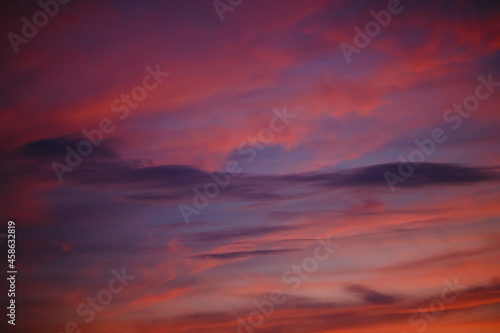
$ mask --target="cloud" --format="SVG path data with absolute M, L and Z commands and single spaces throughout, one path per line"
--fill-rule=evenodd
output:
M 389 296 L 359 285 L 352 285 L 351 291 L 364 297 L 368 304 L 360 304 L 354 301 L 339 303 L 330 302 L 311 297 L 305 297 L 286 294 L 286 300 L 284 304 L 277 305 L 272 315 L 259 327 L 259 331 L 267 333 L 293 331 L 299 333 L 323 332 L 334 327 L 339 332 L 349 332 L 353 330 L 396 331 L 409 331 L 412 327 L 408 322 L 409 315 L 420 312 L 421 307 L 428 307 L 431 302 L 436 299 L 441 299 L 441 293 L 418 298 Z M 498 293 L 500 286 L 496 280 L 480 286 L 471 286 L 464 290 L 454 303 L 448 304 L 443 314 L 440 315 L 443 319 L 448 316 L 460 316 L 461 320 L 459 324 L 448 323 L 456 332 L 465 322 L 476 326 L 487 321 L 494 322 L 496 317 L 496 308 L 499 301 Z M 163 328 L 166 326 L 173 329 L 185 328 L 186 322 L 190 325 L 185 331 L 194 333 L 205 327 L 204 331 L 212 333 L 228 331 L 234 331 L 237 325 L 233 319 L 240 317 L 246 319 L 255 308 L 246 307 L 241 309 L 233 309 L 223 312 L 219 311 L 207 312 L 193 312 L 166 319 L 160 319 L 151 323 L 151 327 Z M 479 319 L 474 311 L 482 307 L 484 317 Z M 257 296 L 257 300 L 269 298 L 268 293 Z M 373 311 L 375 304 L 377 311 Z M 250 296 L 255 300 L 255 295 Z
M 118 184 L 141 185 L 142 192 L 131 195 L 126 198 L 142 201 L 158 201 L 169 200 L 183 196 L 193 196 L 192 188 L 215 182 L 208 172 L 190 166 L 178 165 L 167 165 L 138 167 L 131 162 L 115 161 L 100 161 L 93 164 L 89 164 L 84 168 L 76 168 L 74 173 L 67 179 L 79 183 L 100 186 Z M 388 187 L 384 174 L 388 171 L 398 175 L 399 163 L 388 163 L 355 168 L 343 171 L 321 172 L 311 172 L 281 175 L 256 175 L 248 174 L 232 175 L 230 183 L 228 187 L 220 191 L 223 195 L 245 200 L 278 200 L 295 196 L 290 192 L 285 191 L 305 185 L 307 190 L 315 192 L 346 188 Z M 414 173 L 406 179 L 404 183 L 400 184 L 400 188 L 420 188 L 434 186 L 461 186 L 500 180 L 500 174 L 498 168 L 488 167 L 472 167 L 459 164 L 439 163 L 425 163 L 416 167 Z M 155 189 L 156 192 L 144 192 L 146 188 Z
M 24 145 L 17 150 L 23 156 L 31 159 L 44 160 L 52 160 L 56 159 L 63 160 L 68 152 L 65 147 L 69 146 L 76 151 L 77 144 L 82 140 L 88 140 L 84 137 L 80 135 L 70 135 L 68 136 L 54 137 L 32 141 Z M 113 146 L 110 142 L 110 139 L 102 142 L 97 146 L 93 146 L 92 153 L 86 158 L 91 158 L 102 157 L 111 159 L 112 158 L 117 158 L 117 155 Z
M 437 163 L 425 163 L 415 168 L 415 172 L 409 177 L 406 180 L 402 186 L 409 187 L 419 187 L 439 185 L 461 185 L 500 180 L 500 173 L 492 168 L 470 167 L 457 164 Z M 354 187 L 377 186 L 388 186 L 383 174 L 387 171 L 398 174 L 399 163 L 389 163 L 357 168 L 345 171 L 319 174 L 307 176 L 301 175 L 296 176 L 296 181 L 308 182 L 329 187 Z
M 190 236 L 190 237 L 185 240 L 195 240 L 212 242 L 213 241 L 232 240 L 240 238 L 244 238 L 262 236 L 269 234 L 277 233 L 287 231 L 299 229 L 301 227 L 288 225 L 284 225 L 282 226 L 267 226 L 247 228 L 235 229 L 229 229 L 213 231 L 200 232 Z
M 216 253 L 202 254 L 194 256 L 195 259 L 211 260 L 214 259 L 223 260 L 227 260 L 239 258 L 245 258 L 261 256 L 278 255 L 287 253 L 297 251 L 296 249 L 280 249 L 276 250 L 265 250 L 243 251 L 232 252 L 220 253 Z
M 395 296 L 384 294 L 359 284 L 354 284 L 345 288 L 350 292 L 359 295 L 368 303 L 375 304 L 390 304 L 395 303 L 397 299 Z

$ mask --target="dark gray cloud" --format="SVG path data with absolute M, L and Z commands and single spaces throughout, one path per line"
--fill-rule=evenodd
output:
M 200 232 L 190 236 L 184 240 L 210 241 L 217 241 L 232 240 L 242 238 L 255 237 L 275 233 L 279 233 L 285 231 L 295 230 L 300 228 L 300 226 L 284 225 L 282 226 L 265 226 L 248 228 L 236 229 L 238 228 L 212 231 Z
M 243 189 L 247 192 L 262 194 L 262 188 L 276 191 L 283 188 L 301 184 L 334 188 L 378 186 L 388 186 L 383 173 L 387 171 L 398 174 L 399 163 L 390 163 L 364 167 L 343 171 L 324 173 L 303 173 L 288 175 L 251 175 L 245 174 L 232 176 L 228 190 L 232 191 L 236 187 Z M 166 185 L 174 185 L 178 187 L 182 187 L 187 184 L 193 184 L 201 186 L 209 182 L 215 182 L 208 173 L 189 166 L 173 165 L 152 166 L 138 169 L 122 165 L 122 168 L 112 170 L 103 168 L 94 170 L 88 174 L 82 174 L 82 180 L 109 182 L 156 182 L 157 186 Z M 442 185 L 461 185 L 500 180 L 500 174 L 496 168 L 472 167 L 455 164 L 431 163 L 425 163 L 415 168 L 414 173 L 400 186 L 411 187 Z
M 477 183 L 487 181 L 496 181 L 500 180 L 500 174 L 497 169 L 492 168 L 474 167 L 465 166 L 457 164 L 435 163 L 426 163 L 415 167 L 414 173 L 407 178 L 404 183 L 397 186 L 406 187 L 416 187 L 440 185 L 460 185 Z M 349 170 L 338 172 L 305 175 L 303 174 L 288 176 L 290 180 L 309 183 L 329 187 L 353 187 L 376 186 L 388 186 L 384 175 L 387 171 L 399 176 L 400 163 L 388 163 L 357 168 Z
M 343 171 L 327 172 L 302 173 L 285 175 L 252 175 L 248 174 L 232 175 L 230 183 L 226 188 L 220 189 L 221 195 L 237 200 L 248 201 L 271 201 L 303 196 L 320 191 L 327 191 L 344 188 L 357 188 L 378 187 L 390 191 L 384 175 L 387 171 L 398 174 L 399 163 L 390 163 L 357 168 Z M 128 199 L 143 201 L 170 201 L 194 196 L 193 188 L 198 187 L 201 191 L 204 185 L 215 182 L 210 174 L 190 166 L 176 165 L 168 165 L 137 167 L 124 162 L 118 163 L 102 163 L 98 165 L 89 165 L 85 168 L 78 169 L 67 178 L 79 183 L 105 185 L 121 184 L 138 185 L 142 192 L 128 196 Z M 407 189 L 414 188 L 470 185 L 485 182 L 491 182 L 500 180 L 500 174 L 496 168 L 486 167 L 473 167 L 456 164 L 430 163 L 425 163 L 415 168 L 413 174 L 406 179 L 404 183 L 398 183 L 398 187 Z M 300 186 L 301 192 L 293 193 Z
M 350 292 L 361 296 L 365 302 L 372 304 L 392 304 L 397 301 L 397 297 L 379 292 L 362 285 L 354 284 L 347 287 L 346 289 Z
M 141 201 L 173 201 L 194 196 L 193 188 L 198 187 L 202 190 L 204 185 L 215 182 L 212 174 L 190 166 L 180 165 L 153 165 L 151 161 L 138 159 L 130 161 L 123 161 L 118 158 L 113 145 L 102 142 L 89 157 L 83 157 L 83 163 L 75 168 L 73 172 L 64 176 L 64 180 L 73 183 L 100 186 L 110 186 L 123 185 L 136 191 L 125 196 L 128 200 Z M 282 175 L 257 175 L 247 174 L 231 175 L 229 186 L 219 190 L 221 194 L 236 200 L 249 201 L 269 201 L 286 199 L 334 189 L 360 187 L 378 187 L 389 190 L 385 175 L 387 171 L 399 176 L 399 162 L 366 166 L 342 171 L 322 172 L 310 172 Z M 500 180 L 499 168 L 487 167 L 476 167 L 445 163 L 425 163 L 415 167 L 413 174 L 406 178 L 404 182 L 396 185 L 401 188 L 419 188 L 433 186 L 448 186 L 467 185 Z M 19 148 L 16 153 L 32 161 L 32 166 L 36 173 L 50 179 L 57 180 L 50 164 L 53 160 L 63 162 L 66 155 L 66 145 L 75 148 L 81 137 L 76 135 L 33 141 Z M 12 169 L 26 170 L 29 166 L 20 167 L 13 162 Z M 292 190 L 302 188 L 300 193 Z M 45 163 L 40 167 L 41 162 Z
M 18 153 L 27 158 L 38 160 L 59 160 L 63 163 L 67 153 L 66 147 L 68 146 L 75 150 L 76 150 L 79 142 L 87 139 L 81 135 L 72 135 L 42 139 L 30 142 L 24 145 L 17 150 Z M 92 145 L 92 153 L 87 157 L 90 158 L 100 157 L 107 158 L 117 158 L 117 155 L 113 146 L 110 140 L 104 140 L 97 146 Z
M 247 251 L 243 251 L 220 253 L 214 253 L 202 254 L 192 257 L 196 259 L 211 260 L 227 260 L 239 258 L 245 258 L 261 256 L 278 255 L 287 253 L 297 251 L 296 249 L 279 249 L 277 250 L 263 250 Z

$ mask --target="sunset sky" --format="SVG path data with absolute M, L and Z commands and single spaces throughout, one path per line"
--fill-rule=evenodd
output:
M 233 333 L 500 333 L 500 1 L 383 0 L 379 1 L 315 0 L 199 0 L 23 1 L 1 3 L 0 148 L 0 233 L 5 235 L 10 219 L 16 223 L 16 326 L 8 325 L 4 309 L 2 323 L 8 332 Z M 2 257 L 7 254 L 6 239 L 1 239 Z M 4 279 L 2 295 L 9 289 Z

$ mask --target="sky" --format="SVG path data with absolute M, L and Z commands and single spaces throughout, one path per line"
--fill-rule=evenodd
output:
M 131 1 L 25 1 L 1 3 L 0 84 L 0 248 L 7 255 L 8 220 L 15 222 L 15 297 L 5 297 L 10 285 L 2 280 L 2 309 L 15 299 L 15 326 L 4 309 L 2 323 L 7 332 L 238 333 L 365 333 L 500 333 L 500 130 L 500 4 L 496 1 L 387 0 L 381 1 L 314 0 L 171 0 Z

